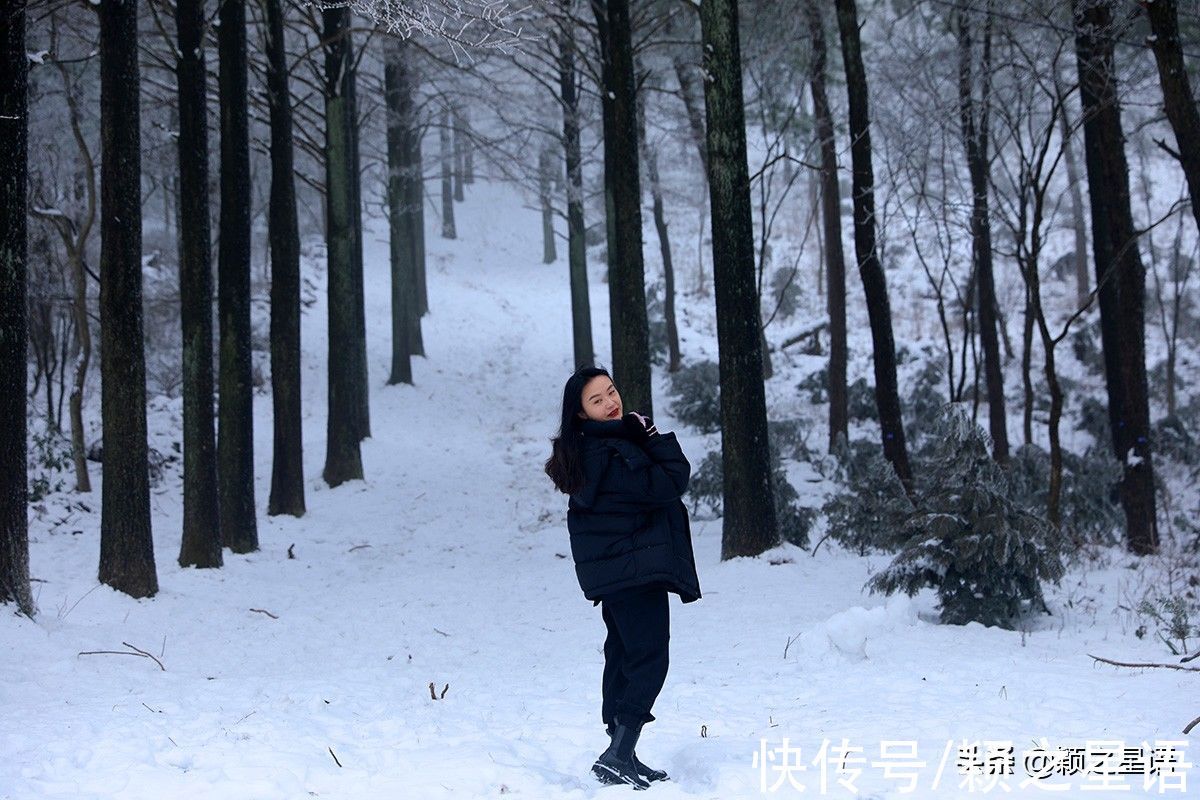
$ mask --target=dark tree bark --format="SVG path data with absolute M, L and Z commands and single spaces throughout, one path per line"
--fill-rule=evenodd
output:
M 1200 115 L 1190 84 L 1189 76 L 1184 64 L 1175 0 L 1151 0 L 1143 3 L 1154 35 L 1148 39 L 1156 59 L 1166 114 L 1175 135 L 1176 145 L 1176 157 L 1185 175 L 1191 201 L 1191 209 L 1198 228 L 1200 230 Z
M 449 239 L 456 239 L 456 232 L 453 191 L 453 157 L 450 113 L 448 108 L 443 108 L 439 128 L 439 152 L 441 176 L 442 222 L 442 238 Z
M 837 0 L 836 7 L 847 82 L 851 147 L 856 256 L 867 302 L 874 352 L 875 393 L 882 433 L 884 455 L 892 465 L 904 486 L 911 492 L 912 478 L 905 438 L 898 390 L 892 320 L 884 270 L 876 249 L 874 185 L 870 136 L 867 81 L 862 59 L 855 0 Z
M 28 93 L 28 64 L 25 41 L 25 3 L 8 1 L 0 9 L 0 346 L 0 374 L 6 376 L 0 395 L 0 603 L 14 602 L 22 612 L 31 617 L 36 613 L 30 586 L 27 517 L 28 492 L 27 473 L 27 277 Z
M 351 33 L 346 31 L 347 68 L 344 74 L 346 105 L 345 118 L 348 129 L 347 134 L 351 155 L 350 180 L 352 224 L 350 229 L 353 245 L 353 268 L 352 273 L 356 335 L 350 344 L 357 363 L 354 379 L 355 415 L 354 423 L 357 437 L 361 440 L 370 436 L 369 381 L 366 339 L 362 204 L 361 190 L 360 123 L 357 110 L 357 68 Z
M 592 0 L 592 8 L 598 24 L 602 65 L 606 207 L 609 213 L 608 258 L 613 374 L 628 409 L 652 416 L 653 412 L 644 272 L 635 85 L 629 0 Z
M 1127 525 L 1127 548 L 1137 554 L 1154 553 L 1158 546 L 1153 469 L 1150 441 L 1148 395 L 1144 348 L 1144 295 L 1145 273 L 1132 220 L 1128 175 L 1115 66 L 1112 9 L 1108 0 L 1073 0 L 1086 159 L 1091 207 L 1093 241 L 1113 451 L 1124 468 L 1120 494 Z
M 581 145 L 580 141 L 578 73 L 575 64 L 577 49 L 574 25 L 569 21 L 560 30 L 558 42 L 560 94 L 563 110 L 563 136 L 565 165 L 566 169 L 569 277 L 571 296 L 574 362 L 577 367 L 593 363 L 595 357 L 590 318 L 590 304 L 587 274 Z
M 832 453 L 839 434 L 848 440 L 848 400 L 847 377 L 848 353 L 846 311 L 845 263 L 842 240 L 841 205 L 834 124 L 826 90 L 826 52 L 825 33 L 818 0 L 807 0 L 806 5 L 812 54 L 810 83 L 813 99 L 816 134 L 820 143 L 821 163 L 820 181 L 824 237 L 824 259 L 827 289 L 827 307 L 830 323 L 830 356 L 828 372 L 829 414 L 829 449 Z
M 178 147 L 180 198 L 179 276 L 183 354 L 183 526 L 179 559 L 180 566 L 219 567 L 223 564 L 213 400 L 214 378 L 213 374 L 212 275 L 208 194 L 207 76 L 204 50 L 205 0 L 177 0 L 175 13 L 179 50 L 177 73 L 179 110 Z
M 353 148 L 350 140 L 351 112 L 346 76 L 350 68 L 350 12 L 348 7 L 323 9 L 325 49 L 325 84 L 328 287 L 328 384 L 327 447 L 323 478 L 331 487 L 363 476 L 359 442 L 359 362 L 355 343 L 359 334 L 356 304 L 359 300 L 355 285 L 354 201 Z
M 972 188 L 972 206 L 971 225 L 974 262 L 978 285 L 976 295 L 989 415 L 989 430 L 993 445 L 993 459 L 1000 464 L 1008 463 L 1009 450 L 1002 368 L 997 327 L 996 303 L 993 272 L 993 255 L 989 207 L 990 167 L 988 154 L 990 134 L 989 116 L 991 69 L 991 10 L 989 4 L 983 42 L 982 73 L 982 92 L 979 102 L 975 102 L 972 64 L 974 56 L 970 20 L 966 11 L 958 12 L 959 92 L 960 118 Z
M 251 272 L 250 178 L 246 28 L 244 0 L 220 0 L 218 40 L 221 124 L 220 147 L 220 189 L 221 193 L 218 252 L 218 306 L 220 347 L 218 465 L 221 530 L 225 545 L 237 554 L 258 550 L 254 487 L 253 398 L 250 312 Z
M 414 323 L 419 326 L 414 280 L 414 247 L 412 226 L 413 216 L 406 208 L 411 192 L 408 185 L 412 178 L 408 173 L 412 148 L 410 139 L 413 108 L 410 79 L 405 60 L 405 49 L 410 44 L 396 37 L 389 37 L 384 44 L 385 99 L 387 108 L 387 142 L 388 176 L 387 192 L 390 241 L 392 347 L 391 369 L 388 384 L 412 383 L 410 332 Z
M 420 120 L 414 115 L 412 139 L 410 197 L 409 206 L 413 212 L 415 273 L 418 304 L 418 316 L 424 316 L 430 312 L 426 275 L 425 223 L 425 180 L 422 144 L 425 130 Z M 414 348 L 413 354 L 424 355 L 421 333 L 418 325 L 411 340 Z M 421 74 L 414 69 L 414 93 Z
M 475 181 L 474 157 L 473 159 L 474 147 L 471 137 L 472 133 L 469 117 L 465 111 L 461 113 L 460 123 L 462 127 L 463 169 L 463 184 L 472 185 Z
M 717 311 L 722 432 L 723 508 L 722 559 L 757 555 L 779 543 L 768 444 L 755 261 L 755 250 L 747 160 L 737 6 L 736 0 L 705 0 L 700 9 L 706 75 L 705 96 L 715 295 Z
M 271 259 L 271 317 L 270 321 L 273 418 L 273 465 L 268 515 L 286 514 L 299 517 L 306 512 L 303 469 L 300 277 L 300 255 L 292 143 L 293 116 L 288 81 L 282 0 L 262 0 L 265 10 L 264 48 L 267 56 L 267 83 L 271 133 L 271 179 L 268 222 Z
M 140 127 L 137 0 L 111 0 L 98 5 L 100 24 L 101 100 L 101 262 L 100 289 L 103 469 L 99 581 L 134 597 L 151 597 L 158 591 L 149 502 L 141 260 Z
M 456 105 L 453 111 L 453 140 L 454 162 L 454 201 L 459 202 L 464 201 L 464 188 L 466 164 L 466 133 L 464 129 L 464 119 L 461 109 Z
M 538 161 L 539 189 L 539 200 L 541 208 L 543 247 L 543 264 L 553 264 L 557 259 L 557 252 L 553 220 L 554 214 L 552 197 L 554 177 L 554 159 L 549 147 L 544 146 L 539 150 Z

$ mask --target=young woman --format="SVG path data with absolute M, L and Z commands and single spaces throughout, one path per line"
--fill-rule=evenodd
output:
M 568 496 L 568 528 L 577 577 L 586 598 L 601 606 L 607 633 L 602 688 L 602 718 L 612 740 L 593 765 L 592 772 L 601 782 L 647 788 L 651 780 L 666 780 L 666 772 L 650 769 L 635 758 L 634 749 L 644 723 L 655 720 L 650 712 L 667 676 L 669 629 L 668 591 L 679 595 L 684 604 L 701 598 L 685 505 L 681 500 L 690 476 L 690 466 L 673 433 L 660 434 L 648 417 L 626 410 L 608 372 L 598 367 L 583 367 L 568 379 L 564 390 L 561 424 L 545 469 L 557 488 Z

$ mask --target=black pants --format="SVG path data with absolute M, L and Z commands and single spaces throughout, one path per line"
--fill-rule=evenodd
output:
M 651 709 L 664 684 L 668 669 L 669 634 L 669 614 L 668 593 L 664 587 L 649 587 L 639 590 L 628 591 L 602 600 L 602 616 L 607 628 L 607 636 L 604 647 L 605 659 L 602 686 L 602 718 L 605 725 L 612 724 L 617 717 L 632 724 L 654 721 Z

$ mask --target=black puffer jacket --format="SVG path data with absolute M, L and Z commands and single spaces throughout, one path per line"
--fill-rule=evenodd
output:
M 663 584 L 687 603 L 701 598 L 686 509 L 681 499 L 690 479 L 690 465 L 681 450 L 674 433 L 653 435 L 641 446 L 622 437 L 620 422 L 604 423 L 586 422 L 583 427 L 585 487 L 569 499 L 568 527 L 578 580 L 587 599 L 596 600 L 624 589 L 650 584 Z

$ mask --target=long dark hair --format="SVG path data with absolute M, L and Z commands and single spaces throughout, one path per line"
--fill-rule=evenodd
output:
M 585 481 L 582 454 L 581 419 L 579 415 L 582 411 L 582 393 L 585 386 L 591 379 L 599 376 L 612 377 L 606 369 L 590 365 L 579 368 L 567 381 L 563 393 L 562 414 L 558 433 L 552 440 L 552 453 L 545 465 L 545 471 L 558 490 L 566 494 L 575 494 L 583 488 Z

